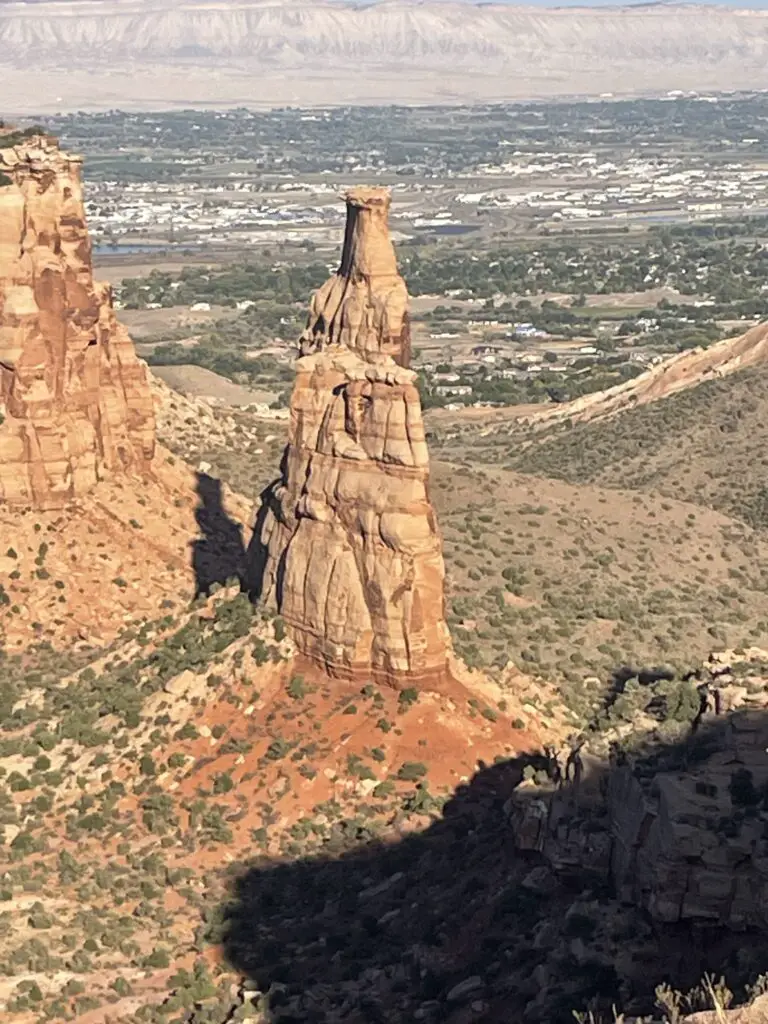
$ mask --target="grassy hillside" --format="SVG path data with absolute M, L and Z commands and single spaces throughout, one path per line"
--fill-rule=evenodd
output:
M 509 660 L 524 671 L 558 681 L 567 703 L 580 718 L 589 713 L 614 671 L 624 665 L 689 667 L 719 647 L 762 643 L 768 632 L 768 576 L 758 566 L 768 565 L 768 538 L 722 514 L 681 502 L 588 484 L 576 485 L 524 475 L 485 463 L 463 444 L 450 444 L 433 463 L 432 494 L 444 536 L 448 592 L 448 619 L 457 652 L 472 666 L 497 671 Z M 189 458 L 204 459 L 213 473 L 253 500 L 276 473 L 286 424 L 257 422 L 246 412 L 218 419 L 220 430 L 187 429 L 187 418 L 178 411 L 173 423 L 166 422 L 175 450 Z M 493 458 L 492 449 L 480 450 L 480 458 Z
M 601 422 L 560 427 L 541 436 L 497 435 L 484 441 L 485 457 L 502 461 L 521 472 L 582 484 L 586 483 L 636 490 L 684 500 L 716 509 L 759 528 L 768 527 L 768 490 L 765 477 L 768 464 L 768 374 L 750 369 L 724 379 L 712 380 L 659 402 L 631 410 Z M 519 452 L 521 439 L 526 446 Z
M 502 665 L 508 658 L 524 669 L 559 681 L 567 704 L 581 715 L 620 665 L 688 667 L 716 648 L 766 642 L 768 627 L 768 537 L 724 515 L 683 502 L 589 485 L 575 486 L 513 473 L 494 467 L 469 468 L 438 462 L 433 469 L 433 498 L 444 534 L 448 582 L 449 623 L 457 650 L 471 665 Z

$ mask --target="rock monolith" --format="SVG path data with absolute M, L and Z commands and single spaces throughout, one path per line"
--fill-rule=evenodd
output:
M 347 219 L 341 263 L 338 271 L 312 297 L 307 326 L 301 338 L 301 354 L 307 355 L 330 346 L 344 346 L 367 360 L 388 354 L 401 366 L 409 367 L 411 354 L 407 287 L 398 271 L 394 247 L 389 234 L 388 219 L 391 196 L 387 189 L 359 187 L 346 193 Z
M 340 269 L 313 297 L 307 328 L 302 337 L 281 478 L 262 495 L 252 553 L 253 586 L 261 597 L 276 603 L 299 650 L 334 677 L 376 681 L 398 687 L 435 685 L 447 676 L 448 634 L 444 616 L 444 569 L 441 540 L 428 491 L 429 462 L 419 395 L 409 361 L 407 291 L 398 271 L 386 221 L 391 196 L 386 189 L 364 188 L 347 193 L 348 220 Z
M 155 444 L 153 403 L 145 365 L 139 360 L 125 328 L 115 320 L 110 286 L 93 281 L 91 245 L 86 225 L 81 184 L 81 158 L 63 152 L 54 139 L 44 134 L 0 128 L 0 502 L 55 508 L 88 491 L 101 478 L 116 472 L 148 470 Z

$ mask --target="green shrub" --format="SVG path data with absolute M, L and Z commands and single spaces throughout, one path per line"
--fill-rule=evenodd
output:
M 428 775 L 428 769 L 422 762 L 404 762 L 399 769 L 397 773 L 397 778 L 403 781 L 417 781 Z
M 295 675 L 290 680 L 287 687 L 288 695 L 294 700 L 301 700 L 306 696 L 308 692 L 303 676 L 299 675 Z
M 162 948 L 158 948 L 144 958 L 142 966 L 149 968 L 167 968 L 170 964 L 170 958 L 168 952 Z

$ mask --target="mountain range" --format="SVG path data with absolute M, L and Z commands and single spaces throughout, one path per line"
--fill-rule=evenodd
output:
M 71 109 L 157 109 L 177 105 L 233 106 L 326 105 L 353 103 L 452 103 L 566 96 L 659 94 L 671 90 L 734 90 L 768 88 L 768 12 L 715 6 L 651 5 L 620 7 L 543 8 L 446 0 L 387 0 L 365 4 L 336 0 L 91 0 L 80 2 L 0 3 L 0 72 L 10 114 L 29 114 Z

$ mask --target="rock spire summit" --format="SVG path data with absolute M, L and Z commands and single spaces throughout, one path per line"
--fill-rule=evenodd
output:
M 301 338 L 301 354 L 306 355 L 335 344 L 345 346 L 367 360 L 373 360 L 380 356 L 390 356 L 401 366 L 409 367 L 411 354 L 407 288 L 398 271 L 394 248 L 389 234 L 388 219 L 391 197 L 389 190 L 381 187 L 357 187 L 346 192 L 347 218 L 340 268 L 313 296 L 307 326 Z
M 91 250 L 82 197 L 80 158 L 63 152 L 53 138 L 32 130 L 21 132 L 0 126 L 0 501 L 52 508 L 86 492 L 103 476 L 120 471 L 147 471 L 155 446 L 154 413 L 147 372 L 123 326 L 115 319 L 110 286 L 93 281 Z
M 435 685 L 447 676 L 449 640 L 444 615 L 444 569 L 440 536 L 428 492 L 429 461 L 415 372 L 407 368 L 409 346 L 406 285 L 398 273 L 387 225 L 390 194 L 384 189 L 354 189 L 347 194 L 347 224 L 340 270 L 313 296 L 307 329 L 303 334 L 281 478 L 264 492 L 257 519 L 252 556 L 254 589 L 263 598 L 276 603 L 300 651 L 333 676 L 382 682 L 397 687 Z

